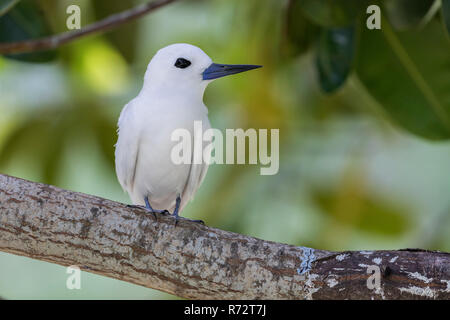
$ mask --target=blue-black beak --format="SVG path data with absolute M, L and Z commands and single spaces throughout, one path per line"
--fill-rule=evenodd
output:
M 212 63 L 203 73 L 203 80 L 210 80 L 215 79 L 226 76 L 251 70 L 253 69 L 263 67 L 259 65 L 236 65 L 220 64 Z

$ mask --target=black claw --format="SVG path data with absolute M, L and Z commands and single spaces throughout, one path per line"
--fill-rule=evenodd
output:
M 155 218 L 155 220 L 157 220 L 157 216 L 156 213 L 163 214 L 161 215 L 165 215 L 169 214 L 169 211 L 167 210 L 154 210 L 156 209 L 148 210 L 147 208 L 148 211 L 152 213 Z
M 127 205 L 128 208 L 136 208 L 141 209 L 146 208 L 144 206 L 136 205 Z
M 180 220 L 184 220 L 196 223 L 201 223 L 199 224 L 205 225 L 204 221 L 202 220 L 197 220 L 181 217 L 177 215 L 176 217 L 175 215 L 175 228 L 176 226 Z
M 167 210 L 166 209 L 162 210 L 150 209 L 145 206 L 139 205 L 125 205 L 129 208 L 136 209 L 143 209 L 150 213 L 154 216 L 154 217 L 157 222 L 157 217 L 156 213 L 159 213 L 163 215 L 167 215 L 171 213 Z

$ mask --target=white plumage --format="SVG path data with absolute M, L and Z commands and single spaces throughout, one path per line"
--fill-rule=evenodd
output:
M 203 102 L 203 96 L 206 86 L 215 78 L 251 69 L 258 66 L 217 65 L 201 49 L 188 44 L 173 44 L 158 51 L 149 64 L 145 74 L 143 87 L 139 94 L 123 108 L 118 123 L 118 139 L 115 152 L 117 177 L 122 187 L 129 195 L 134 205 L 144 205 L 146 196 L 152 209 L 175 211 L 177 197 L 181 198 L 179 210 L 174 214 L 178 215 L 195 193 L 201 184 L 207 171 L 208 164 L 175 164 L 171 158 L 172 148 L 178 143 L 171 140 L 172 131 L 182 128 L 189 130 L 193 137 L 194 121 L 202 121 L 203 130 L 209 129 L 208 111 Z M 192 142 L 193 149 L 200 147 Z

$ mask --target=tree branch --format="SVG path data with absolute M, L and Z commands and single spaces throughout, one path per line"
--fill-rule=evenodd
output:
M 93 196 L 65 190 L 0 174 L 0 250 L 66 266 L 75 265 L 86 271 L 160 290 L 185 298 L 202 299 L 400 299 L 422 298 L 450 299 L 450 253 L 415 249 L 397 250 L 332 252 L 271 242 L 213 228 L 183 220 L 175 227 L 173 217 L 157 214 L 153 215 L 140 208 L 130 208 L 123 204 Z M 372 289 L 367 286 L 370 268 L 380 269 L 379 285 Z
M 177 0 L 156 0 L 110 16 L 104 19 L 79 30 L 67 32 L 39 39 L 8 43 L 0 43 L 0 54 L 11 54 L 53 49 L 81 37 L 94 33 L 105 32 L 125 23 L 138 18 L 146 14 Z

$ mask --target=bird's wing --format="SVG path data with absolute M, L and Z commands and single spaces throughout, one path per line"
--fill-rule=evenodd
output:
M 184 207 L 190 199 L 192 200 L 197 190 L 202 183 L 206 175 L 208 168 L 208 164 L 204 161 L 200 164 L 194 164 L 194 154 L 197 148 L 200 147 L 202 152 L 203 152 L 205 145 L 204 141 L 201 142 L 201 146 L 196 146 L 195 137 L 191 140 L 193 146 L 193 152 L 191 156 L 191 165 L 189 175 L 185 186 L 183 192 L 181 196 L 182 200 L 184 199 L 186 201 L 182 201 Z M 210 124 L 207 118 L 203 123 L 206 125 L 206 129 L 210 128 Z
M 201 185 L 205 177 L 209 166 L 208 163 L 204 162 L 203 161 L 199 176 L 197 188 Z M 204 130 L 210 129 L 211 127 L 210 122 L 209 124 L 209 120 L 206 115 L 205 118 L 203 122 L 205 126 Z M 202 142 L 202 150 L 204 150 L 205 146 L 206 143 L 207 145 L 207 142 Z
M 180 212 L 188 202 L 193 199 L 195 194 L 197 190 L 200 186 L 206 174 L 208 168 L 208 164 L 203 163 L 201 164 L 192 164 L 190 170 L 188 179 L 181 196 L 182 202 L 182 206 Z
M 205 163 L 202 166 L 199 179 L 198 182 L 198 188 L 201 185 L 206 175 L 209 165 Z
M 133 190 L 135 176 L 136 166 L 138 160 L 139 150 L 139 134 L 136 130 L 135 125 L 136 118 L 134 104 L 131 100 L 123 109 L 119 118 L 118 125 L 118 140 L 116 144 L 115 155 L 116 174 L 123 189 L 130 194 Z

